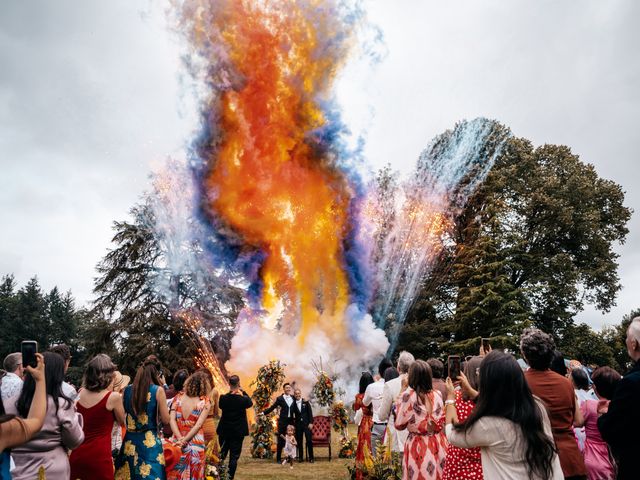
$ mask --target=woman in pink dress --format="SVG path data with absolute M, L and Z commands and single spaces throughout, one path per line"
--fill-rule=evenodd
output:
M 442 431 L 442 426 L 444 421 L 443 402 L 440 392 L 432 390 L 432 381 L 431 370 L 428 364 L 421 360 L 417 360 L 410 368 L 408 375 L 408 388 L 401 395 L 396 404 L 396 410 L 395 429 L 400 430 L 409 430 L 409 436 L 404 448 L 403 465 L 403 480 L 441 480 L 446 456 L 446 440 Z
M 619 373 L 609 367 L 600 367 L 593 372 L 592 379 L 598 400 L 587 400 L 580 406 L 585 422 L 585 431 L 586 437 L 584 447 L 584 460 L 587 468 L 589 480 L 614 480 L 616 476 L 615 469 L 611 462 L 607 445 L 602 438 L 597 425 L 598 416 L 607 412 L 609 402 L 621 377 Z

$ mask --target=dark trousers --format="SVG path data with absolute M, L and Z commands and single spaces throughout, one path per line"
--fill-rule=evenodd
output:
M 307 456 L 309 461 L 314 459 L 312 439 L 312 434 L 311 429 L 306 426 L 299 424 L 296 427 L 296 439 L 298 446 L 298 460 L 301 461 L 303 460 L 303 455 L 305 444 L 307 448 Z M 303 435 L 306 441 L 303 444 Z
M 277 450 L 276 459 L 278 463 L 282 461 L 282 451 L 285 445 L 285 439 L 281 437 L 286 435 L 287 425 L 294 425 L 294 419 L 293 418 L 282 421 L 278 421 L 278 425 L 277 432 L 278 433 L 277 440 Z
M 243 439 L 244 441 L 244 436 L 234 435 L 221 435 L 220 438 L 221 453 L 220 451 L 221 463 L 224 463 L 228 452 L 230 454 L 229 467 L 228 471 L 229 473 L 229 479 L 233 480 L 237 467 L 238 460 L 241 454 Z

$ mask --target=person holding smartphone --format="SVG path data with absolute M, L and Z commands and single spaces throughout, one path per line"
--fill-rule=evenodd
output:
M 29 441 L 12 449 L 12 457 L 16 466 L 12 473 L 12 480 L 32 480 L 38 477 L 39 471 L 43 469 L 47 479 L 71 478 L 68 451 L 76 448 L 84 441 L 83 422 L 81 415 L 77 413 L 74 403 L 62 392 L 62 383 L 64 379 L 64 361 L 59 355 L 49 352 L 43 354 L 45 367 L 47 402 L 46 413 L 42 429 Z M 27 375 L 20 395 L 5 402 L 6 412 L 27 419 L 36 395 L 36 379 L 31 375 Z M 23 349 L 23 360 L 26 366 L 30 363 L 27 355 Z M 34 350 L 34 356 L 37 364 L 37 355 Z
M 218 424 L 217 431 L 220 441 L 221 452 L 220 456 L 221 464 L 224 464 L 226 458 L 229 453 L 229 457 L 228 471 L 230 480 L 234 479 L 235 474 L 242 449 L 242 444 L 245 436 L 249 435 L 249 431 L 246 410 L 253 406 L 253 402 L 247 393 L 241 388 L 240 379 L 237 375 L 230 375 L 229 380 L 230 392 L 220 396 L 219 403 L 222 414 Z
M 10 461 L 10 456 L 7 450 L 20 445 L 30 440 L 42 427 L 46 413 L 47 402 L 44 357 L 40 354 L 36 353 L 36 367 L 27 366 L 25 370 L 35 383 L 35 389 L 29 412 L 25 419 L 5 414 L 4 406 L 0 403 L 0 479 L 5 480 L 12 478 L 9 471 Z

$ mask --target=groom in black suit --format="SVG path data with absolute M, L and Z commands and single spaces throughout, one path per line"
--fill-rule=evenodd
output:
M 292 388 L 289 383 L 285 383 L 283 386 L 284 391 L 282 395 L 278 396 L 273 404 L 262 412 L 263 414 L 267 415 L 272 412 L 275 408 L 280 408 L 277 426 L 278 431 L 277 454 L 276 459 L 279 464 L 281 461 L 281 455 L 285 442 L 282 436 L 286 435 L 286 430 L 288 425 L 295 425 L 298 417 L 300 413 L 292 396 Z
M 297 409 L 301 414 L 297 417 L 296 428 L 296 438 L 298 446 L 298 459 L 301 463 L 303 460 L 303 450 L 304 452 L 303 435 L 306 441 L 308 461 L 312 463 L 314 462 L 313 446 L 312 441 L 313 416 L 313 412 L 309 401 L 303 399 L 301 390 L 297 387 L 294 392 L 294 397 Z

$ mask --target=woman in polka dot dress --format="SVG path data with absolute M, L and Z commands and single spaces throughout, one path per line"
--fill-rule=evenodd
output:
M 446 455 L 446 460 L 443 473 L 443 480 L 483 480 L 483 474 L 481 460 L 480 447 L 467 449 L 448 444 Z M 475 405 L 473 401 L 467 397 L 463 391 L 459 389 L 456 391 L 455 406 L 459 422 L 464 422 L 471 413 Z M 464 373 L 468 381 L 470 387 L 477 391 L 477 382 L 480 364 L 483 357 L 479 356 L 475 356 L 468 360 L 465 366 Z

